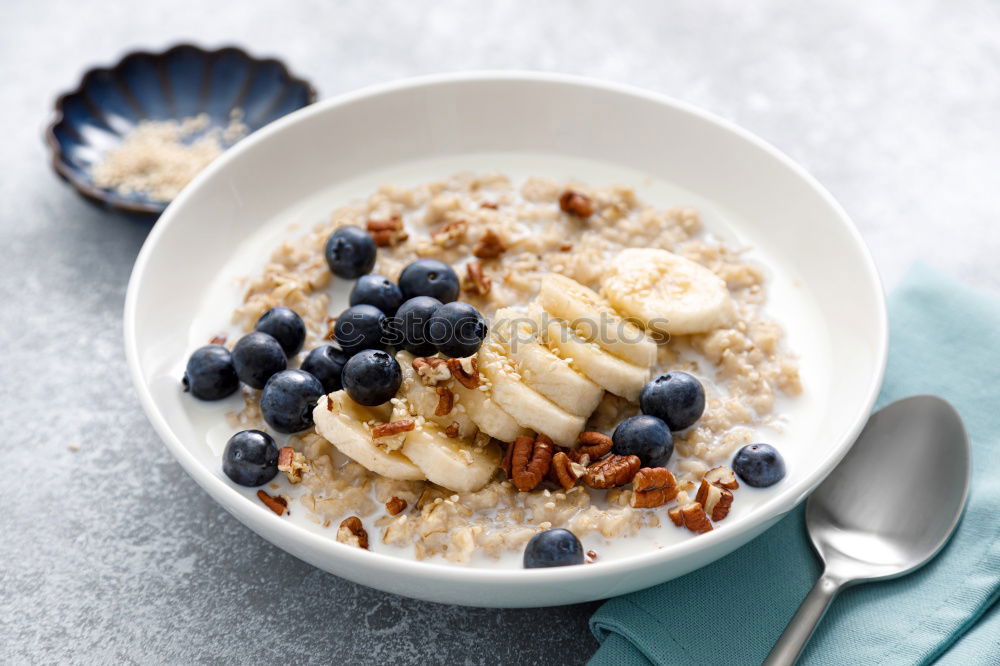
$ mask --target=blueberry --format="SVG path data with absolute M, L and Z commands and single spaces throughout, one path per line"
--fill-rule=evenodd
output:
M 350 358 L 344 368 L 342 378 L 343 386 L 350 398 L 361 405 L 374 406 L 384 404 L 395 395 L 402 382 L 402 374 L 398 362 L 385 351 L 375 350 L 365 350 Z
M 644 467 L 658 467 L 665 466 L 673 451 L 674 447 L 671 432 L 665 423 L 657 417 L 646 415 L 637 415 L 624 420 L 617 427 L 612 435 L 613 445 L 612 452 L 618 455 L 635 455 L 639 457 Z
M 457 358 L 470 356 L 477 352 L 486 336 L 488 329 L 485 320 L 475 307 L 467 303 L 457 301 L 439 306 L 429 321 L 427 327 L 427 340 L 434 345 L 439 352 L 448 357 Z
M 365 349 L 384 349 L 386 344 L 386 336 L 388 323 L 386 315 L 376 307 L 362 304 L 349 307 L 338 318 L 334 327 L 334 337 L 344 351 L 349 355 L 353 355 Z
M 201 400 L 217 400 L 229 396 L 239 388 L 239 379 L 229 350 L 220 345 L 207 345 L 196 350 L 189 358 L 182 381 L 185 391 L 190 391 L 193 396 Z
M 346 279 L 355 279 L 371 271 L 374 266 L 376 255 L 376 247 L 374 241 L 368 233 L 356 226 L 345 226 L 336 230 L 328 239 L 325 249 L 326 260 L 332 272 L 339 277 Z
M 399 277 L 399 286 L 405 299 L 409 299 L 419 296 L 429 296 L 437 299 L 444 303 L 455 301 L 458 297 L 460 286 L 458 276 L 450 266 L 438 260 L 432 259 L 422 259 L 413 262 L 404 268 Z
M 301 365 L 301 369 L 317 378 L 322 385 L 325 393 L 333 392 L 342 389 L 341 379 L 343 368 L 349 357 L 346 353 L 330 345 L 323 345 L 310 351 Z
M 584 554 L 582 544 L 576 536 L 568 530 L 560 528 L 546 530 L 534 535 L 526 545 L 523 557 L 523 568 L 540 568 L 584 564 Z
M 272 437 L 266 433 L 258 430 L 245 430 L 235 434 L 228 440 L 222 456 L 222 468 L 227 477 L 237 484 L 252 487 L 262 485 L 272 480 L 278 472 L 277 466 L 279 451 Z
M 694 376 L 684 372 L 670 372 L 657 377 L 645 385 L 641 393 L 640 404 L 643 413 L 658 417 L 666 423 L 671 431 L 679 431 L 691 426 L 701 417 L 705 408 L 705 394 L 703 386 Z
M 350 306 L 362 304 L 372 305 L 380 310 L 388 316 L 393 316 L 404 300 L 400 288 L 386 277 L 376 274 L 362 275 L 354 285 L 350 294 Z
M 390 343 L 397 347 L 401 347 L 418 356 L 426 356 L 436 353 L 436 347 L 427 340 L 429 323 L 435 313 L 442 304 L 438 299 L 427 296 L 418 296 L 408 300 L 402 304 L 390 322 Z
M 278 432 L 291 433 L 302 431 L 313 426 L 312 411 L 320 397 L 324 395 L 323 388 L 319 380 L 307 372 L 297 369 L 281 371 L 272 376 L 263 389 L 260 400 L 260 407 L 264 420 Z
M 749 486 L 761 488 L 772 486 L 782 480 L 786 472 L 785 464 L 782 456 L 775 448 L 767 444 L 757 443 L 742 447 L 735 455 L 732 466 L 737 475 Z
M 286 307 L 280 306 L 271 309 L 264 313 L 256 323 L 255 330 L 268 334 L 275 338 L 280 344 L 287 357 L 291 358 L 301 350 L 306 336 L 306 327 L 300 316 L 292 310 Z
M 280 343 L 269 334 L 255 331 L 244 336 L 237 342 L 232 351 L 233 363 L 240 380 L 255 389 L 262 389 L 272 375 L 285 369 L 287 365 L 287 359 Z

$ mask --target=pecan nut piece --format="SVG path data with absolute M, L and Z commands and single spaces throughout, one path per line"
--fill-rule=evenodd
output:
M 583 194 L 567 188 L 562 194 L 559 199 L 560 209 L 569 214 L 582 218 L 586 218 L 592 215 L 594 211 L 594 204 L 591 198 Z
M 308 468 L 308 463 L 304 454 L 295 451 L 290 447 L 283 447 L 279 452 L 277 467 L 279 471 L 284 472 L 291 483 L 295 484 L 300 482 Z
M 435 389 L 439 399 L 434 412 L 435 416 L 446 416 L 452 411 L 454 403 L 454 395 L 450 389 L 444 386 L 440 386 Z
M 270 509 L 279 516 L 283 515 L 287 508 L 287 501 L 284 497 L 278 496 L 271 496 L 262 489 L 257 491 L 258 498 Z
M 448 367 L 446 360 L 438 357 L 417 357 L 411 362 L 411 366 L 417 374 L 422 384 L 430 386 L 445 381 L 451 378 L 451 372 Z
M 443 225 L 431 234 L 431 238 L 432 242 L 442 248 L 450 248 L 459 244 L 464 238 L 469 224 L 463 220 L 457 220 Z
M 392 247 L 406 240 L 408 236 L 404 229 L 403 220 L 397 215 L 395 215 L 386 220 L 368 220 L 366 224 L 366 228 L 378 247 Z
M 484 273 L 481 262 L 471 261 L 466 264 L 466 279 L 462 281 L 462 289 L 468 292 L 476 294 L 480 296 L 485 296 L 490 292 L 492 285 L 492 279 Z
M 584 478 L 584 483 L 588 486 L 595 489 L 606 489 L 623 485 L 632 481 L 641 466 L 641 460 L 635 455 L 623 456 L 613 454 L 588 466 Z
M 587 455 L 590 460 L 594 461 L 598 460 L 610 452 L 613 445 L 612 438 L 600 432 L 592 431 L 586 431 L 580 433 L 577 440 L 578 446 L 576 450 L 582 455 Z
M 480 383 L 480 378 L 477 358 L 473 357 L 470 359 L 457 359 L 453 358 L 447 360 L 447 366 L 454 378 L 465 387 L 469 389 L 474 389 L 478 387 Z M 467 364 L 462 362 L 467 360 Z
M 678 494 L 677 482 L 674 476 L 667 468 L 643 468 L 638 471 L 633 479 L 633 493 L 630 499 L 630 504 L 635 508 L 652 508 L 661 506 L 674 499 Z
M 696 502 L 700 503 L 706 513 L 714 521 L 720 521 L 727 517 L 734 499 L 733 493 L 728 489 L 713 484 L 703 479 L 699 487 L 696 497 Z
M 394 495 L 385 503 L 385 507 L 388 514 L 394 516 L 400 513 L 406 509 L 408 505 L 407 501 Z
M 668 512 L 673 522 L 679 526 L 682 525 L 691 531 L 697 534 L 701 534 L 713 530 L 711 522 L 702 505 L 696 501 L 684 505 Z M 675 516 L 675 511 L 680 520 Z
M 406 432 L 412 431 L 415 427 L 415 423 L 413 419 L 401 419 L 403 420 L 394 421 L 373 426 L 371 430 L 372 438 L 374 440 Z
M 444 434 L 448 437 L 453 439 L 458 437 L 460 433 L 460 427 L 458 422 L 453 422 L 444 430 Z
M 510 479 L 512 475 L 512 460 L 514 449 L 514 443 L 512 442 L 506 445 L 505 454 L 500 464 L 500 468 L 504 471 L 508 479 Z M 499 442 L 494 438 L 490 440 L 495 443 Z
M 507 250 L 506 246 L 498 235 L 491 229 L 487 229 L 479 240 L 472 249 L 472 253 L 475 257 L 483 259 L 493 259 L 499 256 Z
M 368 549 L 368 535 L 360 519 L 356 516 L 350 516 L 340 523 L 336 537 L 337 541 L 352 546 L 364 549 Z
M 540 434 L 534 438 L 527 436 L 518 437 L 509 447 L 508 451 L 509 459 L 509 470 L 508 475 L 515 487 L 522 492 L 527 492 L 536 488 L 549 471 L 553 455 L 553 442 L 547 437 Z M 508 462 L 505 455 L 504 465 L 508 466 Z
M 567 490 L 571 488 L 575 485 L 577 480 L 586 474 L 586 468 L 579 463 L 572 460 L 565 452 L 559 451 L 553 456 L 549 474 L 549 479 L 563 488 Z
M 705 473 L 703 479 L 712 484 L 731 490 L 735 490 L 740 487 L 732 468 L 719 466 L 712 469 Z

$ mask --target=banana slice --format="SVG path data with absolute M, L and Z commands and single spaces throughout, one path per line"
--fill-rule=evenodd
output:
M 523 382 L 516 371 L 511 360 L 502 353 L 502 346 L 494 340 L 487 340 L 480 349 L 478 356 L 478 369 L 490 380 L 493 399 L 522 426 L 546 435 L 560 446 L 575 446 L 577 437 L 585 425 L 584 417 L 569 413 Z
M 641 368 L 605 351 L 595 344 L 586 341 L 578 337 L 564 320 L 551 320 L 548 324 L 546 343 L 562 358 L 569 359 L 573 366 L 597 384 L 612 393 L 637 403 L 642 389 L 649 379 L 650 371 L 648 366 Z
M 588 418 L 597 407 L 604 393 L 602 388 L 577 371 L 538 340 L 544 337 L 537 332 L 537 324 L 524 313 L 508 308 L 502 308 L 495 313 L 492 329 L 495 333 L 494 339 L 501 343 L 510 358 L 516 362 L 516 368 L 523 382 L 569 413 Z
M 402 480 L 421 480 L 426 478 L 422 470 L 400 451 L 389 451 L 373 443 L 369 422 L 384 422 L 390 412 L 386 406 L 372 409 L 355 403 L 341 390 L 320 399 L 313 413 L 317 432 L 343 453 L 369 470 L 387 478 Z
M 582 339 L 595 343 L 607 351 L 633 364 L 648 367 L 656 363 L 657 353 L 656 343 L 640 328 L 625 320 L 617 313 L 594 291 L 567 277 L 557 274 L 549 274 L 542 279 L 537 301 L 550 315 L 566 320 Z
M 450 385 L 458 400 L 455 411 L 467 413 L 478 427 L 480 431 L 503 442 L 511 442 L 519 436 L 529 434 L 528 430 L 522 426 L 494 400 L 490 391 L 480 390 L 483 388 L 470 389 L 453 380 Z
M 734 316 L 734 307 L 725 281 L 704 266 L 668 251 L 648 248 L 633 248 L 621 251 L 609 266 L 610 270 L 603 281 L 601 292 L 615 308 L 626 315 L 636 319 L 649 329 L 666 334 L 684 335 L 706 332 L 728 325 Z
M 454 408 L 446 415 L 435 415 L 440 399 L 436 389 L 438 385 L 454 392 L 454 381 L 442 382 L 434 386 L 428 386 L 422 383 L 412 367 L 414 355 L 405 351 L 400 351 L 395 355 L 402 371 L 403 380 L 401 385 L 400 394 L 407 402 L 413 413 L 424 417 L 424 419 L 435 423 L 445 429 L 454 423 L 458 424 L 458 437 L 471 439 L 475 435 L 478 429 L 470 414 L 465 410 Z
M 475 447 L 467 440 L 447 437 L 439 427 L 430 423 L 426 423 L 407 434 L 403 447 L 404 454 L 417 465 L 431 482 L 457 492 L 472 492 L 481 489 L 489 482 L 500 463 L 502 456 L 499 446 L 491 442 L 482 447 Z

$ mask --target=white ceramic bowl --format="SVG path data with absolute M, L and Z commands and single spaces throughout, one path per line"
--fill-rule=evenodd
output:
M 817 182 L 775 149 L 735 126 L 682 103 L 648 92 L 566 76 L 518 73 L 479 73 L 428 77 L 375 87 L 310 106 L 278 121 L 239 143 L 198 177 L 160 217 L 137 259 L 125 303 L 125 345 L 132 376 L 146 413 L 172 454 L 200 485 L 238 519 L 272 543 L 326 571 L 375 588 L 426 600 L 481 606 L 543 606 L 610 597 L 666 581 L 714 561 L 758 535 L 806 497 L 846 453 L 869 414 L 881 382 L 887 346 L 886 316 L 880 283 L 868 251 L 843 210 Z M 231 434 L 214 412 L 181 393 L 178 381 L 186 356 L 223 322 L 237 301 L 226 302 L 218 284 L 261 263 L 289 222 L 316 222 L 345 197 L 359 195 L 384 179 L 424 181 L 459 170 L 506 170 L 565 178 L 584 175 L 591 183 L 624 182 L 648 189 L 655 204 L 690 203 L 709 208 L 708 227 L 753 246 L 765 257 L 775 295 L 789 294 L 782 316 L 792 346 L 801 352 L 808 410 L 789 424 L 784 446 L 790 469 L 788 478 L 711 533 L 584 566 L 539 570 L 456 566 L 440 560 L 422 562 L 343 546 L 331 536 L 278 517 L 220 475 L 217 443 Z

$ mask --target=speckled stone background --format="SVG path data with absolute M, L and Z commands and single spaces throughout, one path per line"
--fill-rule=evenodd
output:
M 147 232 L 148 224 L 92 208 L 52 175 L 40 136 L 55 94 L 74 86 L 83 68 L 111 62 L 130 47 L 162 48 L 182 39 L 213 45 L 233 42 L 286 59 L 294 71 L 313 80 L 324 97 L 399 77 L 464 68 L 522 68 L 566 71 L 641 85 L 701 105 L 758 133 L 802 163 L 833 191 L 860 226 L 890 287 L 916 257 L 1000 293 L 1000 75 L 1000 4 L 992 0 L 796 3 L 772 1 L 631 2 L 268 2 L 7 0 L 0 11 L 0 114 L 4 163 L 0 178 L 0 351 L 0 417 L 4 472 L 0 499 L 0 662 L 271 663 L 571 663 L 584 661 L 596 646 L 585 625 L 596 604 L 551 609 L 498 611 L 445 607 L 385 595 L 321 573 L 259 539 L 212 502 L 170 457 L 145 420 L 127 377 L 121 338 L 121 311 L 130 268 Z

